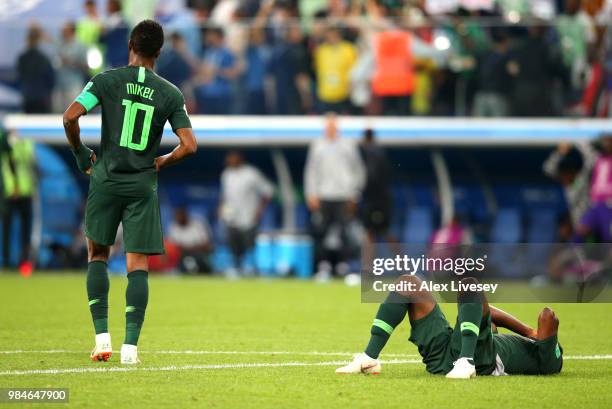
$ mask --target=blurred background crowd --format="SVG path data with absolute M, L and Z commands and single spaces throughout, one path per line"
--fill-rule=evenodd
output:
M 612 0 L 57 0 L 0 1 L 0 113 L 61 113 L 94 74 L 127 64 L 127 36 L 132 25 L 144 18 L 155 18 L 163 24 L 167 39 L 155 69 L 184 92 L 190 114 L 277 116 L 235 119 L 244 125 L 242 139 L 227 138 L 226 128 L 232 126 L 227 117 L 193 117 L 200 148 L 195 158 L 160 173 L 159 193 L 167 254 L 150 259 L 152 271 L 195 273 L 223 273 L 230 277 L 252 274 L 309 277 L 314 273 L 322 280 L 360 271 L 359 249 L 367 243 L 412 243 L 424 253 L 433 244 L 501 243 L 507 245 L 536 244 L 525 257 L 525 268 L 507 273 L 517 277 L 534 271 L 533 256 L 543 262 L 556 255 L 554 243 L 612 242 L 612 142 L 607 121 L 522 121 L 517 127 L 512 120 L 479 121 L 468 117 L 532 117 L 609 118 L 612 114 Z M 88 178 L 76 171 L 58 117 L 21 117 L 21 129 L 0 129 L 0 195 L 2 266 L 27 273 L 35 269 L 82 269 L 87 259 L 82 224 Z M 126 272 L 120 232 L 109 268 L 115 272 Z M 451 123 L 445 118 L 425 123 L 426 132 L 414 134 L 415 116 L 466 117 Z M 501 249 L 501 264 L 516 265 L 517 252 Z M 568 268 L 543 267 L 554 279 L 562 279 Z M 89 123 L 82 131 L 97 141 L 98 131 Z M 434 140 L 451 134 L 452 147 Z M 404 118 L 360 118 L 369 114 Z M 284 115 L 313 115 L 305 118 L 288 118 Z M 221 135 L 212 144 L 208 135 Z
M 189 112 L 201 114 L 302 115 L 329 112 L 351 115 L 525 116 L 611 116 L 610 98 L 612 86 L 612 2 L 605 0 L 167 0 L 86 0 L 71 12 L 73 19 L 31 20 L 26 33 L 15 34 L 0 66 L 0 82 L 8 91 L 0 93 L 0 107 L 11 104 L 5 95 L 11 90 L 19 94 L 19 103 L 11 108 L 30 113 L 61 112 L 91 76 L 102 70 L 127 64 L 126 38 L 133 23 L 143 18 L 155 18 L 164 24 L 168 38 L 156 70 L 183 90 L 187 98 Z M 14 60 L 6 61 L 6 55 L 14 55 Z

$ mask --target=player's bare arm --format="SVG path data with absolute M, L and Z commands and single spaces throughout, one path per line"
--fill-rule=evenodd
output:
M 505 328 L 517 334 L 528 338 L 537 339 L 538 334 L 537 330 L 524 323 L 510 314 L 496 307 L 490 305 L 489 308 L 491 315 L 491 322 L 498 327 Z
M 163 168 L 173 165 L 194 154 L 197 150 L 197 143 L 192 128 L 178 128 L 175 132 L 179 140 L 179 145 L 171 152 L 165 155 L 160 156 L 155 159 L 156 167 L 158 171 Z
M 92 164 L 96 158 L 94 152 L 82 143 L 80 136 L 79 118 L 87 113 L 85 108 L 80 102 L 73 102 L 63 114 L 63 124 L 66 136 L 71 149 L 76 158 L 79 169 L 84 173 L 91 174 Z

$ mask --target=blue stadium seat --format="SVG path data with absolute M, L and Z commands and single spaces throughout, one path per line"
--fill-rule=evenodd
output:
M 406 214 L 402 239 L 404 243 L 419 244 L 427 244 L 429 241 L 433 233 L 433 218 L 431 209 L 426 207 L 415 207 L 407 210 Z
M 295 207 L 295 219 L 296 229 L 303 232 L 308 231 L 310 223 L 310 217 L 309 212 L 304 202 L 300 202 Z
M 40 170 L 39 183 L 39 191 L 42 226 L 41 239 L 41 248 L 39 254 L 39 265 L 44 268 L 52 261 L 49 246 L 54 243 L 69 247 L 73 239 L 74 233 L 79 227 L 81 223 L 83 198 L 73 174 L 63 159 L 51 148 L 37 143 L 36 150 L 37 163 Z
M 557 215 L 554 209 L 549 209 L 544 208 L 540 209 L 534 209 L 528 213 L 527 222 L 527 242 L 534 243 L 551 243 L 556 240 L 557 220 Z
M 490 235 L 490 241 L 493 243 L 517 243 L 521 241 L 522 237 L 522 222 L 519 210 L 514 208 L 504 208 L 499 210 L 494 219 Z
M 489 211 L 485 197 L 481 187 L 474 185 L 468 185 L 464 186 L 455 186 L 453 189 L 453 197 L 455 210 L 456 214 L 466 216 L 467 220 L 464 222 L 483 223 L 487 222 L 489 215 Z
M 428 208 L 432 208 L 438 207 L 438 203 L 436 199 L 436 195 L 434 190 L 436 186 L 430 185 L 416 184 L 411 186 L 409 199 L 411 205 L 421 207 Z
M 277 230 L 280 228 L 278 213 L 279 209 L 277 203 L 270 203 L 266 208 L 263 213 L 259 228 L 260 232 L 269 232 Z

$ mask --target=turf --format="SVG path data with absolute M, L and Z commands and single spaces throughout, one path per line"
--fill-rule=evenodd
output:
M 40 273 L 27 280 L 7 273 L 0 276 L 0 387 L 53 387 L 70 389 L 70 407 L 123 408 L 188 408 L 195 407 L 236 408 L 303 407 L 322 408 L 396 407 L 407 408 L 603 408 L 612 406 L 612 359 L 566 360 L 561 375 L 546 377 L 480 377 L 472 381 L 449 382 L 442 377 L 428 375 L 421 363 L 387 364 L 379 376 L 339 376 L 334 374 L 335 361 L 345 361 L 365 346 L 376 305 L 360 303 L 359 289 L 347 287 L 340 283 L 318 285 L 310 282 L 249 280 L 232 282 L 215 279 L 152 277 L 150 303 L 140 345 L 141 365 L 132 372 L 114 372 L 39 374 L 18 374 L 14 371 L 75 368 L 122 368 L 115 354 L 109 363 L 91 363 L 88 358 L 93 339 L 83 275 L 71 274 L 52 275 Z M 610 304 L 553 304 L 561 320 L 560 339 L 568 356 L 612 354 L 612 309 Z M 125 278 L 112 278 L 110 323 L 115 349 L 122 343 Z M 381 359 L 416 360 L 416 348 L 408 342 L 409 326 L 404 322 L 395 333 Z M 542 304 L 509 304 L 504 307 L 525 321 L 533 323 Z M 211 367 L 217 365 L 270 364 L 294 363 L 308 366 Z M 225 354 L 213 353 L 185 354 L 186 350 L 201 351 L 259 351 L 265 353 Z M 448 318 L 455 319 L 455 305 L 443 305 Z M 22 352 L 6 353 L 14 350 L 40 351 L 65 349 L 63 353 Z M 315 351 L 341 354 L 314 355 Z M 167 353 L 170 349 L 182 353 Z

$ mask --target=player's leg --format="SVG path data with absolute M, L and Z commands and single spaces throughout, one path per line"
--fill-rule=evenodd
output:
M 110 246 L 98 244 L 91 239 L 87 238 L 88 262 L 87 276 L 86 283 L 89 307 L 96 335 L 96 345 L 91 355 L 92 361 L 107 361 L 112 354 L 112 346 L 110 336 L 108 329 L 108 296 L 110 284 L 107 270 L 107 266 L 110 250 Z
M 126 326 L 124 342 L 121 349 L 121 363 L 126 364 L 132 364 L 139 363 L 137 352 L 137 346 L 145 316 L 146 310 L 148 303 L 149 290 L 148 283 L 148 255 L 137 253 L 126 253 L 126 257 L 128 276 L 128 283 L 125 296 L 126 302 L 126 308 L 125 312 Z
M 137 352 L 137 346 L 145 316 L 148 300 L 149 291 L 148 282 L 148 255 L 164 254 L 163 238 L 158 200 L 156 193 L 148 196 L 131 200 L 126 204 L 122 218 L 125 248 L 127 259 L 128 283 L 126 291 L 126 329 L 124 343 L 121 350 L 121 364 L 134 364 L 139 363 Z
M 88 301 L 96 335 L 96 346 L 90 357 L 95 361 L 107 361 L 112 354 L 111 339 L 108 329 L 108 303 L 109 281 L 107 266 L 110 251 L 110 247 L 114 242 L 121 216 L 121 204 L 115 197 L 90 189 L 88 196 L 85 215 L 85 230 L 87 238 L 88 256 L 87 285 Z
M 399 278 L 397 283 L 411 284 L 417 290 L 408 292 L 391 292 L 385 301 L 380 305 L 372 326 L 370 339 L 363 354 L 358 355 L 350 364 L 335 371 L 339 373 L 380 373 L 381 367 L 377 359 L 395 329 L 408 314 L 411 323 L 422 319 L 429 315 L 436 306 L 436 302 L 432 295 L 426 290 L 419 290 L 421 281 L 417 276 L 405 275 Z
M 376 359 L 386 344 L 395 328 L 401 323 L 407 314 L 411 322 L 417 321 L 428 315 L 436 307 L 436 302 L 430 292 L 425 290 L 416 290 L 408 292 L 394 292 L 390 293 L 384 303 L 380 305 L 371 329 L 371 337 L 365 352 L 370 357 Z M 398 279 L 398 283 L 403 282 L 407 284 L 412 284 L 414 288 L 419 288 L 421 283 L 421 279 L 415 276 L 409 275 L 405 275 Z
M 447 378 L 460 379 L 467 379 L 476 376 L 476 368 L 474 362 L 474 357 L 482 323 L 484 317 L 489 314 L 489 308 L 485 295 L 480 291 L 473 291 L 466 289 L 458 292 L 457 300 L 458 306 L 458 317 L 457 324 L 460 328 L 461 340 L 461 347 L 458 360 L 456 361 L 452 370 L 447 374 Z M 477 279 L 469 277 L 460 281 L 462 285 L 478 284 Z

